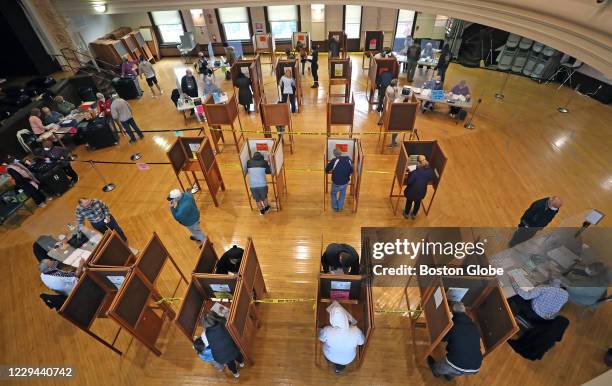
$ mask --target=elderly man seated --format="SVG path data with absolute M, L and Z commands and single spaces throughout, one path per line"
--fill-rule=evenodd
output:
M 460 82 L 451 89 L 451 93 L 455 96 L 462 96 L 458 98 L 466 101 L 470 101 L 470 91 L 467 85 L 465 80 L 461 80 Z M 462 107 L 452 106 L 450 108 L 449 115 L 454 118 L 462 111 Z
M 39 264 L 39 271 L 42 282 L 50 289 L 60 294 L 68 296 L 76 284 L 83 270 L 85 260 L 82 258 L 76 271 L 76 272 L 65 271 L 58 268 L 59 262 L 51 259 L 43 259 Z

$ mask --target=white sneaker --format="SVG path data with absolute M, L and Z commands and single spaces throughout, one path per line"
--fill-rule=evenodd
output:
M 244 364 L 246 363 L 242 362 L 240 364 L 239 362 L 239 367 L 242 368 L 246 365 Z
M 160 94 L 163 95 L 164 93 L 164 91 L 162 90 L 160 90 Z
M 153 98 L 157 98 L 157 95 L 153 94 L 152 97 Z
M 236 373 L 232 373 L 232 374 L 235 378 L 239 378 L 240 374 L 238 372 Z
M 41 208 L 45 208 L 46 206 L 46 204 L 44 203 L 38 204 L 38 207 Z
M 46 200 L 46 202 L 51 201 L 54 199 L 51 197 L 47 197 Z

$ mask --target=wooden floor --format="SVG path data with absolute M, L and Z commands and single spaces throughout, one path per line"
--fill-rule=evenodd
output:
M 297 135 L 294 155 L 285 154 L 289 195 L 283 211 L 263 216 L 250 211 L 235 150 L 229 145 L 218 158 L 227 189 L 221 198 L 221 206 L 217 209 L 206 191 L 197 195 L 205 230 L 219 250 L 234 243 L 243 244 L 249 235 L 254 239 L 270 297 L 314 298 L 321 242 L 347 242 L 359 247 L 361 226 L 515 226 L 524 209 L 534 200 L 555 193 L 566 200 L 554 224 L 592 207 L 607 213 L 603 226 L 611 225 L 612 201 L 612 114 L 610 107 L 578 95 L 571 101 L 569 114 L 559 114 L 555 109 L 569 99 L 572 92 L 511 75 L 501 102 L 493 98 L 503 81 L 504 74 L 481 69 L 468 69 L 452 64 L 447 72 L 447 85 L 466 78 L 474 97 L 483 101 L 471 131 L 451 121 L 444 111 L 417 116 L 421 139 L 438 139 L 449 160 L 442 183 L 429 216 L 420 213 L 414 222 L 393 215 L 388 198 L 398 148 L 379 154 L 376 135 L 361 135 L 366 156 L 359 213 L 322 211 L 322 158 L 325 136 Z M 30 216 L 25 211 L 0 229 L 0 252 L 3 268 L 4 296 L 0 297 L 0 339 L 2 346 L 0 364 L 74 366 L 76 385 L 169 385 L 237 383 L 257 385 L 282 384 L 441 384 L 424 365 L 415 365 L 408 320 L 397 314 L 377 314 L 375 330 L 362 369 L 337 376 L 314 365 L 314 315 L 312 304 L 261 305 L 263 326 L 257 335 L 254 353 L 256 365 L 242 370 L 239 381 L 219 373 L 196 357 L 191 346 L 173 325 L 162 332 L 159 343 L 164 355 L 156 357 L 135 340 L 121 358 L 46 308 L 37 296 L 45 290 L 39 278 L 31 246 L 38 235 L 65 233 L 67 223 L 73 220 L 77 198 L 84 196 L 104 199 L 127 234 L 131 245 L 140 249 L 155 230 L 186 273 L 191 271 L 198 252 L 185 229 L 173 221 L 165 198 L 169 190 L 178 185 L 169 165 L 151 165 L 150 170 L 140 170 L 134 165 L 99 165 L 100 172 L 118 188 L 109 194 L 101 192 L 102 182 L 87 163 L 75 162 L 75 168 L 81 176 L 79 183 L 62 197 Z M 609 308 L 578 322 L 576 307 L 568 305 L 562 313 L 572 321 L 562 341 L 539 362 L 526 361 L 505 345 L 486 358 L 479 375 L 457 379 L 456 384 L 509 385 L 578 385 L 606 371 L 601 358 L 612 340 Z M 155 66 L 166 94 L 154 100 L 149 93 L 132 104 L 138 124 L 145 130 L 186 128 L 183 117 L 174 108 L 169 97 L 174 86 L 173 67 L 182 64 L 178 59 L 165 59 Z M 131 153 L 142 152 L 142 162 L 167 162 L 165 151 L 176 137 L 171 133 L 147 133 L 145 140 L 129 146 L 124 138 L 118 146 L 93 152 L 78 148 L 79 160 L 129 161 Z M 304 80 L 304 111 L 292 117 L 297 132 L 325 132 L 327 74 L 321 74 L 321 88 L 310 90 L 311 79 Z M 356 133 L 378 131 L 376 112 L 368 112 L 365 94 L 366 72 L 360 68 L 361 55 L 353 58 L 353 88 L 356 104 Z M 374 289 L 376 308 L 396 309 L 403 306 L 389 290 Z M 259 116 L 239 113 L 244 129 L 260 130 Z M 268 68 L 264 67 L 267 96 L 273 101 L 277 92 Z M 63 384 L 62 380 L 39 380 L 22 384 Z M 230 91 L 230 82 L 218 78 L 221 87 Z M 162 284 L 167 285 L 177 277 L 167 274 Z M 327 65 L 324 55 L 319 66 L 326 73 Z M 424 345 L 424 333 L 419 338 Z

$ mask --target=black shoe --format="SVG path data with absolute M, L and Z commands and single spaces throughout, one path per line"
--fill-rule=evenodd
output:
M 131 139 L 127 142 L 130 144 L 132 144 L 136 143 L 136 139 Z
M 192 240 L 198 242 L 200 241 L 196 238 L 192 236 L 190 236 L 190 240 Z
M 263 209 L 264 211 L 264 213 L 266 213 L 272 208 L 268 205 Z
M 452 377 L 449 375 L 444 375 L 444 379 L 447 381 L 452 381 L 453 377 Z
M 317 82 L 315 83 L 310 87 L 312 88 L 315 89 L 313 88 L 318 88 L 319 86 Z
M 266 213 L 265 207 L 264 209 L 260 209 L 260 214 L 263 215 Z
M 432 356 L 428 356 L 427 359 L 427 363 L 429 367 L 433 374 L 436 378 L 440 376 L 438 375 L 433 371 L 433 367 L 435 363 L 435 361 Z
M 140 138 L 140 140 L 143 140 L 144 139 L 144 135 L 141 135 Z
M 409 214 L 405 212 L 402 212 L 403 217 L 407 219 L 409 218 Z

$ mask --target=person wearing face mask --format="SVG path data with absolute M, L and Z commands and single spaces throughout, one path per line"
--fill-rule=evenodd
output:
M 29 169 L 25 166 L 17 159 L 9 155 L 6 159 L 5 163 L 3 163 L 7 168 L 7 172 L 13 179 L 15 183 L 15 190 L 22 190 L 23 192 L 34 200 L 38 207 L 43 208 L 46 206 L 45 202 L 51 200 L 51 198 L 46 198 L 40 189 L 40 182 Z
M 432 182 L 434 178 L 434 171 L 429 166 L 429 164 L 425 156 L 419 155 L 417 159 L 418 163 L 416 169 L 408 174 L 405 183 L 407 185 L 404 191 L 404 194 L 406 198 L 406 204 L 403 213 L 404 218 L 408 218 L 415 219 L 420 208 L 421 202 L 424 198 L 426 196 L 428 184 Z
M 204 87 L 203 91 L 205 96 L 211 95 L 214 93 L 221 93 L 221 89 L 215 84 L 211 76 L 206 76 L 204 82 Z
M 562 198 L 555 196 L 551 196 L 533 202 L 527 210 L 526 210 L 521 218 L 517 229 L 509 243 L 509 246 L 512 247 L 533 237 L 540 229 L 545 227 L 554 219 L 563 203 Z
M 330 243 L 327 247 L 321 257 L 321 263 L 324 273 L 345 274 L 355 275 L 359 274 L 359 256 L 356 250 L 350 245 L 342 243 Z
M 606 296 L 610 281 L 607 267 L 601 262 L 594 262 L 587 265 L 578 263 L 565 272 L 561 280 L 563 286 L 569 294 L 569 300 L 573 303 L 584 306 L 590 306 L 595 304 Z
M 182 92 L 190 97 L 194 98 L 198 97 L 198 87 L 196 78 L 193 76 L 193 72 L 187 68 L 185 76 L 182 77 L 181 82 L 181 88 Z
M 43 154 L 46 162 L 57 162 L 61 164 L 66 174 L 70 179 L 70 185 L 72 186 L 78 182 L 78 174 L 75 172 L 70 163 L 70 154 L 66 148 L 59 146 L 54 146 L 52 142 L 47 140 L 43 142 Z
M 443 82 L 440 75 L 436 75 L 435 78 L 424 83 L 423 89 L 436 90 L 443 90 L 444 88 Z M 433 111 L 435 107 L 434 103 L 430 101 L 424 101 L 422 108 L 422 112 L 424 113 L 427 111 Z
M 223 254 L 217 263 L 215 271 L 216 274 L 225 274 L 232 273 L 237 274 L 239 271 L 242 257 L 244 253 L 244 249 L 241 248 L 234 244 L 232 247 Z
M 340 374 L 356 357 L 357 347 L 365 343 L 365 337 L 362 331 L 356 325 L 350 325 L 348 312 L 339 304 L 331 309 L 329 317 L 330 325 L 323 328 L 319 331 L 319 339 L 323 344 L 323 353 L 326 359 L 334 365 L 336 374 Z
M 182 192 L 178 189 L 174 189 L 170 191 L 167 199 L 170 203 L 170 209 L 174 219 L 189 230 L 191 234 L 190 239 L 198 243 L 200 247 L 206 238 L 206 236 L 201 229 L 200 224 L 200 212 L 191 192 Z

